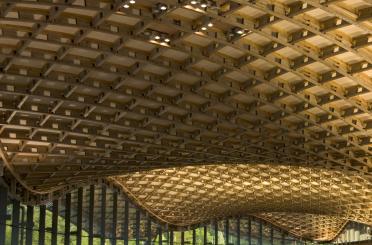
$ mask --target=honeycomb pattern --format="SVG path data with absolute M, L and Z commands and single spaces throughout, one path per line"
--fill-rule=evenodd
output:
M 225 217 L 234 217 L 245 214 L 255 215 L 283 226 L 300 236 L 326 240 L 332 239 L 343 226 L 348 219 L 368 224 L 372 224 L 372 199 L 371 182 L 357 175 L 346 174 L 339 171 L 331 171 L 322 169 L 281 165 L 257 164 L 219 164 L 217 165 L 193 166 L 143 171 L 112 178 L 145 209 L 160 219 L 170 224 L 186 226 L 221 219 Z
M 312 214 L 296 213 L 261 213 L 259 217 L 268 221 L 273 224 L 281 227 L 300 237 L 321 241 L 329 241 L 334 239 L 340 232 L 345 226 L 347 220 L 336 216 L 316 215 Z
M 343 218 L 369 222 L 371 218 L 369 197 L 372 166 L 371 157 L 372 55 L 372 4 L 366 0 L 194 0 L 33 0 L 0 0 L 0 153 L 6 179 L 12 179 L 13 190 L 21 190 L 28 201 L 37 201 L 43 196 L 65 191 L 99 178 L 121 175 L 127 178 L 151 172 L 163 177 L 162 172 L 174 169 L 207 169 L 211 164 L 233 172 L 239 162 L 253 168 L 263 163 L 274 170 L 276 166 L 292 169 L 312 169 L 331 175 L 320 177 L 322 181 L 337 175 L 347 176 L 328 190 L 309 191 L 295 181 L 310 176 L 297 174 L 287 180 L 291 194 L 284 203 L 275 198 L 276 192 L 269 198 L 263 193 L 257 197 L 257 203 L 249 208 L 248 212 L 306 212 L 327 215 L 340 214 Z M 181 219 L 188 207 L 182 204 L 185 210 L 175 209 L 164 216 L 169 222 L 192 223 L 208 218 L 202 203 L 195 213 L 191 212 Z M 234 211 L 221 209 L 221 204 L 212 201 L 215 216 L 222 216 Z M 362 193 L 352 191 L 341 184 L 359 185 L 359 180 L 365 183 Z M 208 195 L 230 197 L 223 187 Z M 166 202 L 157 195 L 149 198 L 160 198 L 158 204 L 154 203 L 154 210 L 160 210 Z M 293 203 L 294 210 L 283 210 L 288 203 Z M 292 185 L 311 196 L 303 197 Z M 176 187 L 163 195 L 179 193 Z M 318 204 L 307 202 L 312 198 L 319 200 Z M 181 198 L 194 191 L 186 189 Z M 275 174 L 263 167 L 258 167 L 263 171 Z M 320 206 L 329 201 L 327 208 Z M 347 178 L 357 179 L 356 184 Z M 263 200 L 273 203 L 270 207 Z M 235 208 L 244 212 L 243 207 Z

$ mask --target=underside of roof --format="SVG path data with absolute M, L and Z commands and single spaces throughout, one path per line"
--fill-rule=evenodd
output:
M 120 186 L 140 206 L 163 222 L 176 227 L 185 227 L 225 217 L 253 215 L 284 227 L 298 236 L 316 240 L 332 240 L 349 219 L 372 225 L 372 118 L 371 114 L 372 98 L 372 3 L 367 0 L 180 0 L 0 0 L 0 151 L 7 179 L 15 181 L 14 187 L 27 202 L 39 202 L 97 179 L 103 178 Z

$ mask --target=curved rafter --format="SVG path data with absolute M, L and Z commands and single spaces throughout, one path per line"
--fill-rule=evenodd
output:
M 291 168 L 312 168 L 361 178 L 366 184 L 365 195 L 369 197 L 372 166 L 371 66 L 371 16 L 372 5 L 366 1 L 278 1 L 270 0 L 254 1 L 232 0 L 206 1 L 207 7 L 200 7 L 198 1 L 139 0 L 125 8 L 124 1 L 15 1 L 1 0 L 0 6 L 0 134 L 2 157 L 7 167 L 29 192 L 40 196 L 105 176 L 122 175 L 120 182 L 159 169 L 165 172 L 180 168 L 192 168 L 199 169 L 229 165 L 232 171 L 239 162 L 251 167 L 263 162 L 275 169 L 277 164 Z M 371 222 L 369 204 L 362 200 L 354 204 L 355 213 L 340 213 L 343 221 L 337 220 L 334 227 L 348 219 Z M 326 240 L 332 235 L 313 230 L 311 237 Z M 174 225 L 192 224 L 197 215 L 188 220 L 176 221 Z M 302 217 L 311 217 L 313 210 L 298 210 Z M 271 214 L 275 211 L 289 214 L 288 210 L 263 210 Z M 129 183 L 122 188 L 129 190 Z M 133 196 L 140 200 L 140 193 Z

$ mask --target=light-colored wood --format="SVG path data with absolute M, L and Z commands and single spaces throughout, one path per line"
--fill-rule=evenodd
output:
M 132 176 L 142 172 L 188 167 L 199 168 L 213 164 L 225 164 L 233 169 L 236 163 L 251 165 L 264 163 L 270 166 L 302 167 L 359 177 L 370 184 L 372 169 L 371 127 L 372 85 L 371 81 L 372 5 L 367 1 L 291 1 L 271 0 L 253 1 L 243 0 L 207 1 L 207 7 L 201 7 L 201 1 L 151 0 L 136 0 L 134 4 L 125 1 L 99 0 L 42 1 L 0 0 L 0 126 L 1 154 L 4 162 L 6 179 L 16 178 L 19 184 L 17 188 L 30 202 L 39 202 L 100 178 L 119 175 Z M 353 219 L 363 222 L 371 222 L 371 206 L 361 200 L 352 208 L 361 212 L 359 216 L 342 213 L 342 220 Z M 193 217 L 172 221 L 168 216 L 160 218 L 175 225 L 191 225 L 193 220 L 203 221 L 198 212 Z M 314 230 L 314 237 L 331 236 Z M 298 208 L 297 213 L 314 214 Z M 371 187 L 364 188 L 370 195 Z M 276 210 L 260 210 L 269 213 Z
M 110 178 L 122 186 L 125 192 L 129 194 L 138 204 L 156 217 L 173 225 L 189 226 L 214 220 L 250 214 L 265 219 L 290 231 L 300 237 L 305 237 L 310 239 L 327 241 L 331 240 L 336 236 L 347 220 L 354 220 L 361 223 L 372 224 L 371 205 L 372 196 L 371 189 L 371 182 L 357 175 L 346 174 L 341 171 L 316 168 L 268 164 L 211 164 L 213 165 L 178 167 L 137 172 Z

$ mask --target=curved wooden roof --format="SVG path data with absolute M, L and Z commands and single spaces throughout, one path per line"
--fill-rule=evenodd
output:
M 356 194 L 363 197 L 350 210 L 359 210 L 351 213 L 336 213 L 343 219 L 351 219 L 371 223 L 371 163 L 372 41 L 371 29 L 372 3 L 366 0 L 259 0 L 207 0 L 137 0 L 133 1 L 99 0 L 36 1 L 2 0 L 0 4 L 0 131 L 1 153 L 7 171 L 11 172 L 24 189 L 36 195 L 42 195 L 88 182 L 93 179 L 117 175 L 122 182 L 165 171 L 177 171 L 181 181 L 193 178 L 187 169 L 192 168 L 198 178 L 203 179 L 198 171 L 211 168 L 227 168 L 219 173 L 231 173 L 243 163 L 247 170 L 259 168 L 256 178 L 275 178 L 274 170 L 281 167 L 290 169 L 304 168 L 308 171 L 319 171 L 315 182 L 321 183 L 317 193 L 308 190 L 312 185 L 293 184 L 300 178 L 313 178 L 300 172 L 286 180 L 300 191 L 316 198 L 322 198 L 324 180 L 345 176 L 334 183 L 335 189 L 346 193 L 336 206 L 330 192 L 327 196 L 333 211 L 354 200 Z M 294 211 L 307 215 L 320 214 L 317 210 L 304 208 L 305 200 L 300 200 Z M 197 211 L 187 219 L 168 218 L 179 225 L 202 219 Z M 287 212 L 291 210 L 259 209 L 258 203 L 255 212 Z M 205 193 L 218 194 L 218 187 L 206 188 Z M 131 184 L 140 186 L 141 180 L 122 185 L 129 190 Z M 179 190 L 163 190 L 166 197 Z M 242 200 L 250 212 L 254 209 Z
M 331 240 L 336 236 L 347 220 L 353 220 L 367 224 L 372 224 L 371 199 L 372 201 L 371 182 L 357 175 L 351 175 L 336 171 L 325 170 L 317 168 L 299 167 L 282 165 L 260 164 L 217 164 L 215 165 L 179 167 L 175 168 L 153 170 L 127 174 L 111 179 L 121 185 L 125 192 L 129 194 L 139 205 L 159 219 L 174 226 L 190 226 L 194 224 L 206 223 L 211 220 L 217 220 L 227 217 L 236 217 L 243 214 L 250 214 L 263 218 L 288 230 L 300 237 L 311 238 L 317 240 Z

